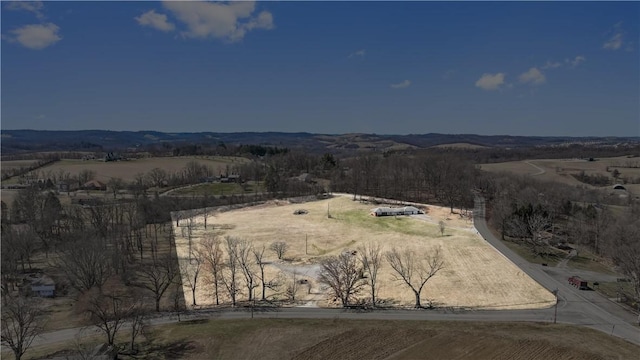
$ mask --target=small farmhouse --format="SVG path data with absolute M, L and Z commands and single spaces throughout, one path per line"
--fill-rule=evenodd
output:
M 108 190 L 106 184 L 94 179 L 87 182 L 83 184 L 83 189 L 88 190 L 92 190 L 104 191 Z
M 31 282 L 31 291 L 34 296 L 45 297 L 55 297 L 55 283 L 52 279 L 47 276 L 43 275 L 39 276 L 35 275 L 30 275 L 29 279 Z
M 387 216 L 406 215 L 410 215 L 423 214 L 423 211 L 415 207 L 411 206 L 406 206 L 408 207 L 397 208 L 381 207 L 375 208 L 371 210 L 371 215 L 376 216 Z

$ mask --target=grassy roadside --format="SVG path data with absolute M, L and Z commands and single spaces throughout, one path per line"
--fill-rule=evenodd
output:
M 502 241 L 506 246 L 528 262 L 535 264 L 546 264 L 549 266 L 555 266 L 567 255 L 563 252 L 558 250 L 550 252 L 551 253 L 543 257 L 532 253 L 530 249 L 526 246 L 517 242 L 506 240 Z

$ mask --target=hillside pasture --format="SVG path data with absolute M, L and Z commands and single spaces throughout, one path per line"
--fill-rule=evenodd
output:
M 94 171 L 96 175 L 94 179 L 106 182 L 113 178 L 120 178 L 127 182 L 133 181 L 138 174 L 144 174 L 155 168 L 160 168 L 171 174 L 183 170 L 188 163 L 194 161 L 211 168 L 214 174 L 225 173 L 227 166 L 231 167 L 249 161 L 248 159 L 237 157 L 208 156 L 204 157 L 192 156 L 187 157 L 157 157 L 119 161 L 106 162 L 99 160 L 75 160 L 65 159 L 40 169 L 40 174 L 45 174 L 50 171 L 53 175 L 59 173 L 60 171 L 67 172 L 72 175 L 76 175 L 85 170 Z
M 459 142 L 461 143 L 454 143 L 442 144 L 431 146 L 434 148 L 440 148 L 459 149 L 486 149 L 490 147 L 482 145 L 469 143 Z
M 338 196 L 330 199 L 298 204 L 281 201 L 210 215 L 207 230 L 204 229 L 202 216 L 193 217 L 191 235 L 192 249 L 196 249 L 201 239 L 212 236 L 233 236 L 251 241 L 255 247 L 267 246 L 276 241 L 283 241 L 290 245 L 285 261 L 278 260 L 272 252 L 266 252 L 267 277 L 273 279 L 278 277 L 290 280 L 293 275 L 309 282 L 300 291 L 296 300 L 303 305 L 327 307 L 338 306 L 326 287 L 318 282 L 319 263 L 323 256 L 337 255 L 345 251 L 357 251 L 358 247 L 369 242 L 379 243 L 384 252 L 394 247 L 401 250 L 408 249 L 417 254 L 433 253 L 439 247 L 446 266 L 427 285 L 422 294 L 423 305 L 433 304 L 437 306 L 494 309 L 544 308 L 553 305 L 555 297 L 509 261 L 477 234 L 470 220 L 441 207 L 425 206 L 427 215 L 388 217 L 375 217 L 368 214 L 375 205 L 354 201 L 348 196 Z M 379 299 L 384 299 L 386 304 L 411 307 L 415 299 L 409 288 L 395 279 L 391 267 L 384 261 L 379 276 Z M 189 267 L 188 219 L 184 218 L 175 228 L 177 253 L 183 268 Z M 197 304 L 212 305 L 212 286 L 202 279 L 197 291 Z M 183 273 L 184 291 L 187 303 L 191 304 L 191 291 L 186 281 L 187 275 Z M 441 219 L 445 224 L 445 235 L 441 236 L 438 223 Z M 283 293 L 271 291 L 268 296 L 282 299 Z M 306 215 L 293 215 L 297 209 L 308 210 Z M 362 292 L 360 298 L 368 298 L 366 292 Z M 246 298 L 246 290 L 240 299 Z
M 607 177 L 611 183 L 623 183 L 623 178 L 634 179 L 640 178 L 640 168 L 619 167 L 631 162 L 639 161 L 635 158 L 623 157 L 599 158 L 592 161 L 581 159 L 552 159 L 528 160 L 486 164 L 481 164 L 481 169 L 490 172 L 507 172 L 520 175 L 533 176 L 542 180 L 558 182 L 573 185 L 581 185 L 591 188 L 598 188 L 579 181 L 573 176 L 583 172 L 587 175 L 601 175 Z M 628 189 L 635 194 L 640 194 L 636 189 L 636 184 L 629 184 Z M 612 173 L 615 168 L 621 173 L 618 179 L 614 179 Z

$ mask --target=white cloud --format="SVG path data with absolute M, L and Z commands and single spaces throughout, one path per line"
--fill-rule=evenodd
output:
M 366 55 L 366 51 L 364 49 L 360 49 L 350 54 L 348 57 L 351 58 L 358 56 L 359 57 L 364 57 Z
M 475 84 L 475 86 L 481 88 L 485 90 L 499 90 L 500 86 L 504 84 L 505 74 L 503 73 L 498 73 L 494 74 L 484 73 L 480 78 Z
M 38 50 L 43 49 L 54 44 L 63 38 L 58 35 L 59 27 L 52 23 L 48 23 L 44 24 L 39 24 L 27 25 L 9 32 L 13 35 L 3 36 L 11 42 L 17 42 L 30 49 Z
M 623 33 L 621 32 L 617 32 L 619 33 L 614 34 L 610 39 L 603 44 L 603 49 L 612 50 L 616 50 L 620 49 L 623 43 Z
M 573 60 L 569 59 L 565 59 L 565 62 L 569 64 L 573 67 L 575 67 L 582 63 L 586 61 L 586 58 L 583 56 L 581 55 L 577 55 Z
M 540 68 L 544 70 L 547 69 L 554 69 L 562 66 L 562 63 L 560 62 L 555 62 L 547 61 L 547 63 L 543 66 Z
M 32 13 L 39 19 L 43 19 L 44 15 L 42 12 L 44 5 L 42 1 L 12 1 L 5 4 L 5 9 L 10 10 L 18 10 L 27 11 Z
M 616 23 L 610 31 L 607 31 L 607 34 L 612 34 L 610 38 L 603 44 L 602 48 L 608 50 L 617 50 L 622 47 L 624 42 L 623 38 L 624 34 L 622 27 L 623 22 L 621 21 Z
M 256 29 L 263 29 L 268 30 L 274 28 L 273 17 L 269 11 L 261 11 L 257 16 L 253 15 L 255 8 L 255 1 L 244 1 L 224 3 L 219 3 L 195 1 L 163 1 L 164 7 L 173 13 L 179 21 L 185 24 L 189 30 L 182 32 L 183 37 L 198 38 L 215 38 L 233 42 L 242 40 L 249 31 Z
M 544 74 L 538 69 L 535 67 L 531 67 L 528 71 L 524 73 L 519 76 L 519 81 L 523 83 L 530 83 L 536 85 L 542 84 L 546 82 L 546 78 Z
M 394 89 L 406 88 L 410 86 L 411 85 L 411 81 L 409 80 L 405 80 L 401 82 L 396 84 L 391 84 L 390 87 Z
M 175 25 L 172 23 L 167 21 L 167 15 L 163 14 L 156 13 L 155 10 L 151 10 L 145 13 L 144 13 L 138 17 L 133 18 L 141 25 L 144 26 L 148 26 L 161 31 L 168 32 L 175 30 Z

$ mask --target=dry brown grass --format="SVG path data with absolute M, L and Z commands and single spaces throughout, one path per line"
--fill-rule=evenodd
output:
M 208 221 L 216 227 L 204 230 L 203 226 L 196 226 L 193 232 L 194 247 L 201 238 L 215 234 L 219 236 L 231 235 L 252 241 L 255 246 L 267 245 L 275 241 L 286 241 L 291 247 L 286 257 L 291 261 L 279 262 L 271 252 L 267 253 L 267 260 L 274 263 L 267 266 L 268 276 L 276 276 L 281 269 L 292 271 L 297 266 L 303 278 L 309 279 L 312 285 L 311 295 L 305 289 L 298 295 L 302 302 L 309 301 L 318 306 L 333 306 L 327 291 L 317 281 L 313 267 L 308 265 L 317 264 L 322 256 L 338 254 L 346 250 L 355 250 L 359 246 L 368 242 L 378 242 L 385 251 L 395 247 L 425 253 L 440 247 L 446 267 L 426 285 L 422 295 L 423 301 L 430 299 L 437 305 L 445 306 L 502 309 L 533 308 L 547 307 L 553 304 L 554 297 L 493 248 L 476 233 L 470 222 L 444 208 L 429 206 L 427 219 L 404 217 L 386 217 L 378 218 L 368 215 L 374 205 L 355 202 L 348 197 L 337 197 L 332 199 L 299 204 L 289 204 L 283 201 L 217 214 Z M 393 279 L 391 268 L 385 263 L 381 270 L 379 299 L 387 299 L 401 306 L 411 306 L 414 300 L 412 292 L 404 285 Z M 185 226 L 175 228 L 178 257 L 184 262 L 188 255 L 188 249 Z M 211 304 L 210 286 L 202 282 L 198 304 Z M 445 221 L 447 228 L 445 236 L 440 236 L 437 224 L 440 220 Z M 295 209 L 308 209 L 307 215 L 292 215 Z M 190 289 L 185 285 L 185 296 L 190 300 Z M 327 217 L 328 205 L 332 218 Z M 309 244 L 305 252 L 305 238 Z M 203 222 L 200 217 L 195 223 Z
M 599 158 L 595 161 L 590 161 L 579 159 L 551 159 L 529 160 L 487 164 L 482 164 L 480 169 L 491 172 L 508 172 L 520 175 L 530 175 L 542 180 L 558 182 L 573 185 L 582 185 L 588 187 L 595 188 L 592 186 L 581 182 L 575 179 L 571 174 L 578 174 L 583 171 L 588 175 L 603 175 L 614 181 L 611 172 L 607 172 L 607 167 L 611 167 L 610 170 L 613 171 L 613 166 L 622 165 L 629 161 L 640 161 L 636 158 L 629 159 L 626 155 L 621 157 L 603 158 Z M 617 168 L 622 177 L 628 177 L 635 178 L 640 177 L 640 169 L 634 168 Z M 629 185 L 631 193 L 639 194 L 637 185 Z M 544 170 L 544 173 L 540 174 L 536 166 Z M 622 182 L 621 179 L 615 182 Z

